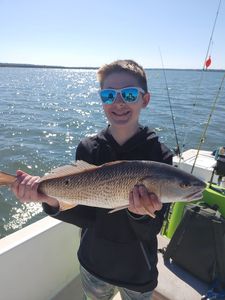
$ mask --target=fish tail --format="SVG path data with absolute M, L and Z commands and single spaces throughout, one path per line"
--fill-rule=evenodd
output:
M 0 170 L 0 186 L 10 185 L 16 180 L 16 176 L 2 172 Z

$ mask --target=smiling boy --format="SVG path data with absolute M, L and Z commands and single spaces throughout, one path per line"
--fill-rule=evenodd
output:
M 84 292 L 90 299 L 112 299 L 117 287 L 123 299 L 150 299 L 153 291 L 157 284 L 157 235 L 161 228 L 166 208 L 154 194 L 148 192 L 144 186 L 135 186 L 129 195 L 130 207 L 109 215 L 107 209 L 81 206 L 65 211 L 60 211 L 58 200 L 37 193 L 38 177 L 31 176 L 21 171 L 17 171 L 17 182 L 13 185 L 12 189 L 21 202 L 36 201 L 43 202 L 43 207 L 46 213 L 60 220 L 74 224 L 82 228 L 82 233 L 78 256 L 81 267 L 81 278 Z M 76 159 L 83 160 L 93 164 L 100 165 L 107 162 L 118 160 L 150 160 L 172 164 L 172 154 L 166 146 L 159 142 L 155 132 L 139 124 L 139 117 L 142 109 L 146 108 L 150 100 L 150 95 L 148 91 L 146 75 L 142 67 L 132 60 L 119 60 L 100 68 L 97 73 L 100 84 L 100 97 L 102 101 L 103 109 L 109 124 L 104 130 L 92 137 L 86 138 L 79 143 L 76 153 Z

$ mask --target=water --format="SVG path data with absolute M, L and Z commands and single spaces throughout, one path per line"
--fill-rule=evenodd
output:
M 34 175 L 41 175 L 56 166 L 62 165 L 74 160 L 75 150 L 78 143 L 83 137 L 91 135 L 97 132 L 106 125 L 106 120 L 102 112 L 101 105 L 98 95 L 98 83 L 96 79 L 96 70 L 29 69 L 25 68 L 0 68 L 0 170 L 13 173 L 19 168 Z M 168 86 L 179 142 L 184 143 L 184 137 L 188 131 L 185 149 L 196 148 L 208 118 L 211 107 L 219 88 L 223 76 L 223 72 L 207 72 L 176 70 L 167 70 L 166 74 Z M 172 148 L 176 147 L 172 121 L 165 81 L 162 70 L 147 70 L 148 81 L 151 94 L 151 101 L 149 107 L 142 112 L 141 123 L 155 128 L 162 141 Z M 42 207 L 38 204 L 22 204 L 13 197 L 11 192 L 3 187 L 0 191 L 0 237 L 3 237 L 43 217 Z M 202 149 L 211 150 L 225 144 L 224 134 L 225 100 L 225 90 L 223 86 L 220 93 L 220 98 L 212 117 Z M 193 113 L 193 105 L 197 100 L 197 104 Z M 200 78 L 202 83 L 199 88 Z

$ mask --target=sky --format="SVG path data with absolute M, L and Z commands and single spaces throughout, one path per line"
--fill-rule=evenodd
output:
M 209 53 L 212 59 L 211 69 L 225 69 L 225 0 L 221 0 L 221 4 L 212 40 L 211 35 L 220 0 L 104 0 L 0 0 L 0 62 L 6 63 L 23 63 L 66 66 L 75 67 L 98 67 L 104 64 L 109 63 L 117 59 L 134 59 L 146 68 L 161 68 L 163 63 L 164 68 L 192 68 L 199 69 L 203 67 L 210 40 L 212 41 Z

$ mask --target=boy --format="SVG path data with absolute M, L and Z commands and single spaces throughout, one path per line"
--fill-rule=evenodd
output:
M 16 196 L 22 201 L 38 201 L 43 202 L 43 207 L 46 213 L 56 218 L 73 224 L 82 228 L 80 247 L 78 251 L 78 258 L 80 262 L 81 278 L 85 294 L 92 299 L 112 299 L 116 286 L 119 290 L 123 299 L 150 299 L 152 292 L 157 284 L 157 235 L 161 228 L 166 206 L 161 204 L 158 198 L 153 194 L 148 192 L 144 186 L 135 186 L 129 196 L 130 207 L 109 215 L 107 209 L 81 206 L 65 211 L 59 211 L 59 205 L 57 200 L 37 193 L 37 177 L 31 176 L 21 171 L 17 171 L 17 181 L 12 188 Z M 139 123 L 139 117 L 141 110 L 147 106 L 150 100 L 147 85 L 146 75 L 142 67 L 132 60 L 120 60 L 104 66 L 97 71 L 101 89 L 100 94 L 104 111 L 109 123 L 108 127 L 95 136 L 82 140 L 77 148 L 76 159 L 98 165 L 115 160 L 152 160 L 172 164 L 172 154 L 169 149 L 159 142 L 156 134 L 147 127 L 142 127 Z

